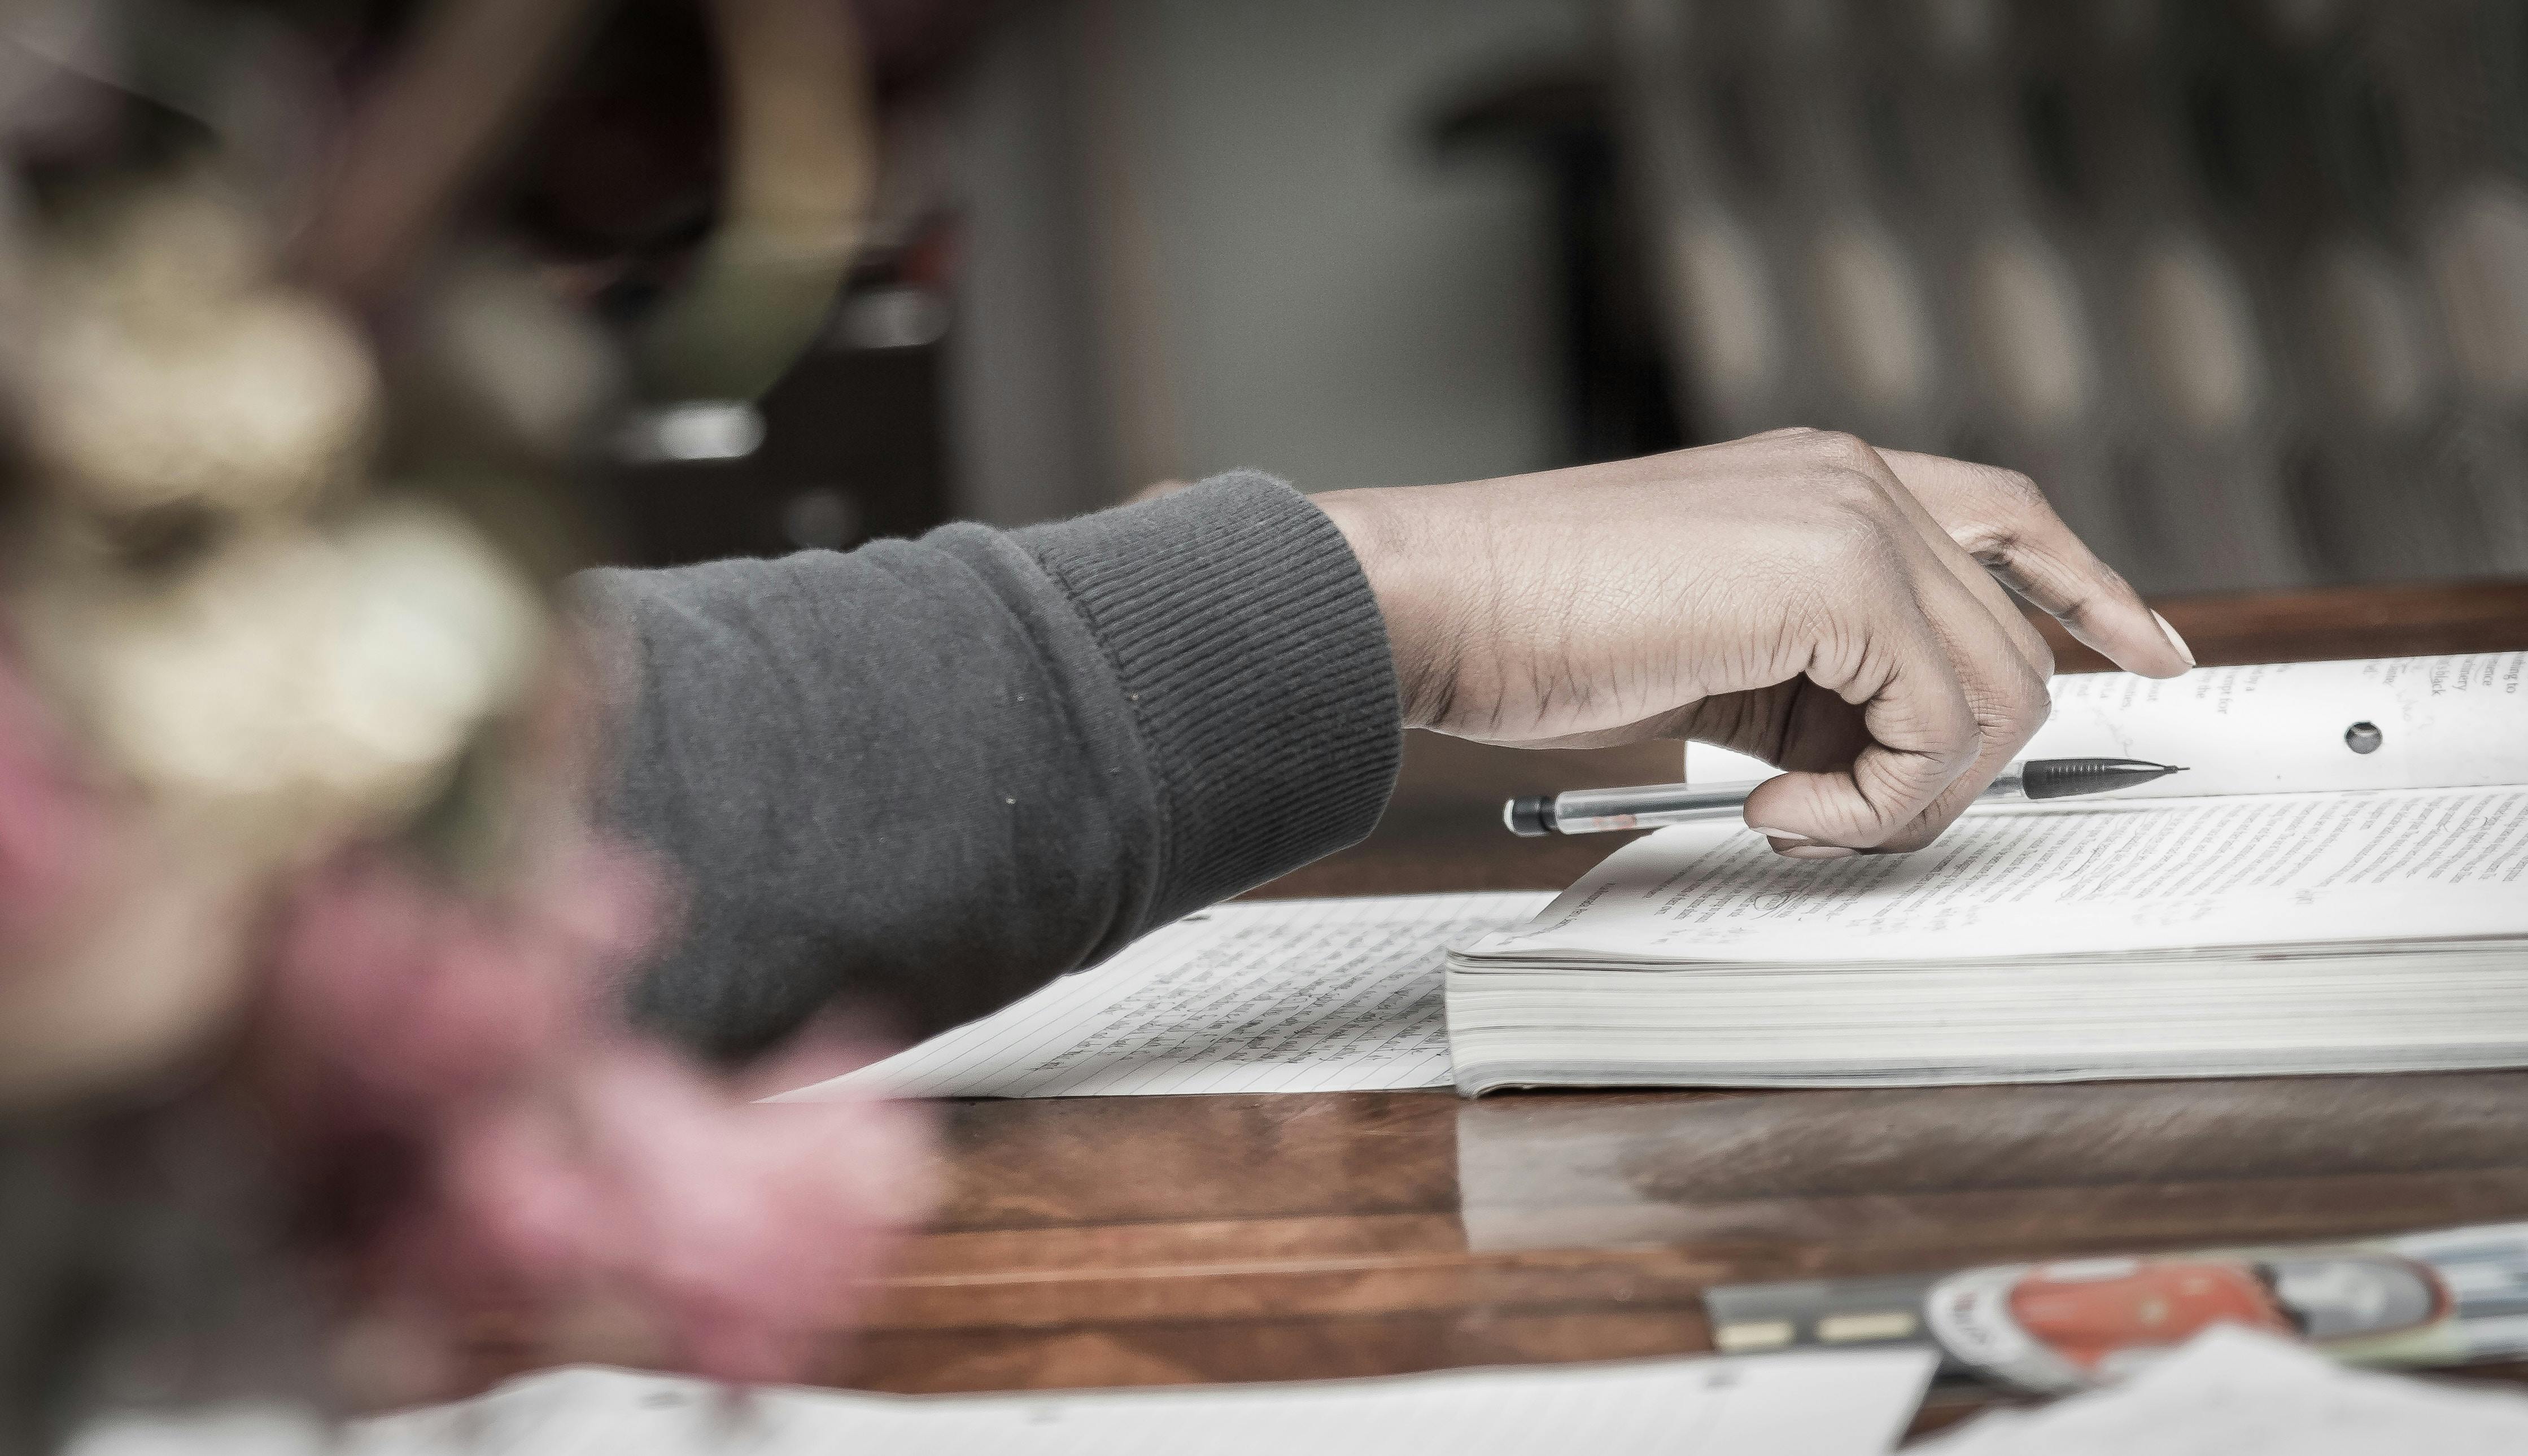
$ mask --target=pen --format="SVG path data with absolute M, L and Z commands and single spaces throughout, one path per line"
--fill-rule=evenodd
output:
M 1505 803 L 1503 816 L 1508 829 L 1522 837 L 1621 831 L 1738 817 L 1759 782 L 1700 785 L 1674 784 L 1569 791 L 1555 796 L 1524 796 Z M 1976 802 L 2042 801 L 2101 794 L 2135 786 L 2186 770 L 2182 767 L 2131 759 L 2093 758 L 2031 759 L 2007 767 L 1978 797 Z

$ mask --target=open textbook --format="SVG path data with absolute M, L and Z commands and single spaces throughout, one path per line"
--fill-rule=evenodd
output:
M 2028 749 L 2028 756 L 2132 755 L 2188 764 L 2191 772 L 2108 799 L 1980 808 L 1922 853 L 1818 863 L 1782 860 L 1737 824 L 1675 826 L 1627 845 L 1524 925 L 1486 936 L 1449 958 L 1446 996 L 1454 1076 L 1461 1091 L 1549 1084 L 1891 1085 L 2139 1076 L 2394 1070 L 2528 1065 L 2528 652 L 2212 669 L 2161 684 L 2112 674 L 2059 682 L 2056 718 Z

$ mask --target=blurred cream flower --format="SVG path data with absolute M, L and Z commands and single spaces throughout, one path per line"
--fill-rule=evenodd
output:
M 267 247 L 251 215 L 206 188 L 182 186 L 129 200 L 82 245 L 58 247 L 40 264 L 33 335 L 25 358 L 26 444 L 62 502 L 116 517 L 185 505 L 249 515 L 302 507 L 358 471 L 375 435 L 380 386 L 367 348 L 352 328 L 314 298 L 273 284 Z
M 456 515 L 415 503 L 375 507 L 335 530 L 300 529 L 240 533 L 195 568 L 152 591 L 113 575 L 60 583 L 26 602 L 27 643 L 43 677 L 65 689 L 105 759 L 182 818 L 200 812 L 232 825 L 260 850 L 290 858 L 360 828 L 379 829 L 428 804 L 476 731 L 524 696 L 546 644 L 543 603 L 488 542 Z

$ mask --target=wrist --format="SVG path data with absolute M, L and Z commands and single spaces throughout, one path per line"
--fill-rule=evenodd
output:
M 1452 690 L 1456 653 L 1442 626 L 1448 616 L 1430 589 L 1431 547 L 1407 500 L 1421 488 L 1379 488 L 1328 493 L 1310 497 L 1342 533 L 1370 586 L 1385 624 L 1395 668 L 1403 727 L 1426 727 L 1442 718 Z

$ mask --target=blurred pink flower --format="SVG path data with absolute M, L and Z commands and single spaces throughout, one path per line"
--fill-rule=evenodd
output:
M 585 841 L 520 881 L 514 901 L 488 902 L 379 852 L 345 858 L 312 875 L 293 897 L 279 927 L 271 1018 L 285 1063 L 284 1105 L 306 1122 L 297 1135 L 319 1199 L 348 1202 L 326 1211 L 378 1302 L 443 1330 L 462 1330 L 469 1313 L 559 1313 L 587 1304 L 629 1305 L 666 1343 L 666 1359 L 690 1372 L 741 1382 L 801 1378 L 826 1335 L 846 1326 L 895 1229 L 919 1217 L 929 1197 L 922 1122 L 909 1110 L 878 1104 L 751 1106 L 728 1079 L 700 1070 L 631 1030 L 615 1009 L 619 980 L 655 937 L 658 884 L 642 859 Z
M 290 898 L 276 942 L 272 1002 L 280 1033 L 298 1055 L 337 1082 L 332 1111 L 348 1121 L 397 1126 L 432 1120 L 439 1106 L 535 1076 L 604 1016 L 592 1014 L 655 935 L 658 878 L 637 857 L 589 843 L 576 847 L 517 904 L 496 904 L 471 896 L 381 852 L 357 853 L 312 873 Z
M 808 1373 L 822 1337 L 847 1328 L 896 1231 L 928 1201 L 920 1122 L 906 1110 L 873 1103 L 757 1107 L 732 1100 L 723 1086 L 651 1046 L 620 1045 L 588 1060 L 558 1105 L 514 1105 L 464 1128 L 447 1146 L 440 1196 L 395 1245 L 402 1261 L 394 1277 L 502 1307 L 520 1300 L 559 1307 L 590 1299 L 631 1304 L 665 1335 L 669 1362 L 697 1374 L 739 1382 L 796 1379 Z
M 69 741 L 5 660 L 0 657 L 0 951 L 35 930 L 69 902 L 99 864 L 111 840 L 112 818 L 103 797 L 79 781 Z

